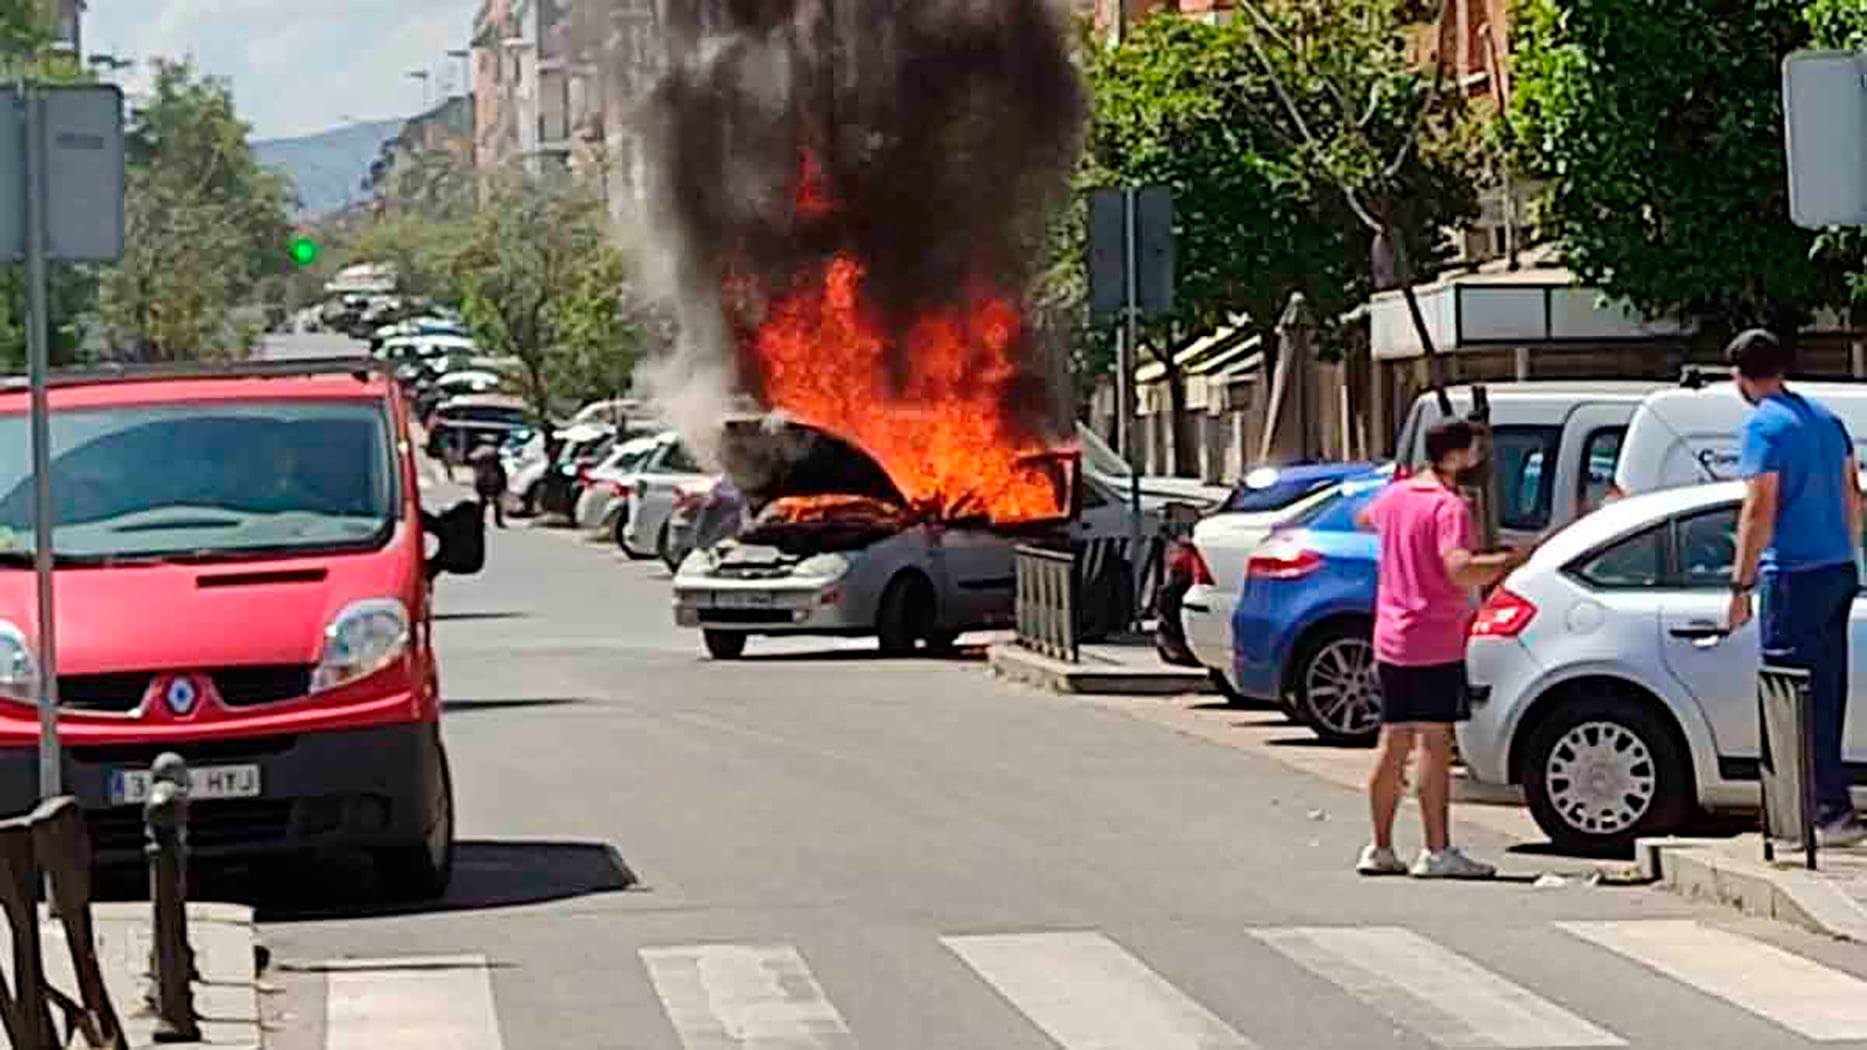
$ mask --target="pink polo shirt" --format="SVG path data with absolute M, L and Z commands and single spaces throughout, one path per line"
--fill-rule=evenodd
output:
M 1453 549 L 1472 549 L 1474 530 L 1471 513 L 1464 500 L 1429 474 L 1392 483 L 1373 502 L 1366 512 L 1380 539 L 1377 606 L 1374 639 L 1377 660 L 1400 666 L 1427 666 L 1463 662 L 1472 609 L 1470 593 L 1451 581 L 1442 556 Z

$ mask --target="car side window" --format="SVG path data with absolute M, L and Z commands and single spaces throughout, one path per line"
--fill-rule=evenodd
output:
M 1737 508 L 1727 507 L 1699 514 L 1680 520 L 1677 531 L 1680 566 L 1684 584 L 1689 588 L 1723 589 L 1729 586 L 1736 554 Z
M 1581 470 L 1581 490 L 1578 494 L 1578 512 L 1585 515 L 1602 506 L 1611 490 L 1627 428 L 1615 427 L 1593 430 L 1583 444 Z
M 700 469 L 683 444 L 675 443 L 669 449 L 666 456 L 664 465 L 669 473 L 698 473 Z
M 1499 521 L 1504 528 L 1523 531 L 1536 531 L 1547 527 L 1550 521 L 1555 475 L 1555 465 L 1562 432 L 1560 427 L 1524 426 L 1505 426 L 1494 429 L 1492 454 L 1498 479 Z
M 1666 577 L 1665 524 L 1643 531 L 1587 556 L 1572 568 L 1572 574 L 1591 586 L 1606 589 L 1648 588 L 1660 585 Z

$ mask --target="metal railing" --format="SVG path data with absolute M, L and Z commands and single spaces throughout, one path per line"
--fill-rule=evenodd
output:
M 12 932 L 14 988 L 8 989 L 0 979 L 0 1017 L 13 1050 L 48 1050 L 77 1045 L 103 1050 L 123 1050 L 128 1044 L 106 991 L 98 957 L 91 905 L 91 861 L 88 834 L 80 807 L 74 798 L 64 797 L 47 801 L 28 816 L 0 822 L 0 903 Z M 53 913 L 64 928 L 78 990 L 76 1000 L 52 987 L 46 979 L 41 934 L 39 902 L 41 887 L 49 887 Z M 64 1015 L 66 1038 L 59 1040 L 50 1011 L 54 1005 Z
M 1016 610 L 1017 638 L 1020 645 L 1047 656 L 1072 663 L 1080 662 L 1078 627 L 1079 584 L 1076 555 L 1072 552 L 1020 546 L 1016 551 Z

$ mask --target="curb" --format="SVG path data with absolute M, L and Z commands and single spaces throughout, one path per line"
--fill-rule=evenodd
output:
M 1762 862 L 1759 837 L 1750 835 L 1734 840 L 1668 838 L 1639 840 L 1635 849 L 1641 873 L 1664 887 L 1689 899 L 1709 901 L 1735 907 L 1746 914 L 1788 922 L 1837 939 L 1867 943 L 1867 909 L 1818 872 Z M 1747 848 L 1756 859 L 1740 855 Z
M 1213 688 L 1208 674 L 1202 670 L 1166 667 L 1134 667 L 1102 660 L 1086 653 L 1081 663 L 1072 664 L 1042 655 L 1013 643 L 997 643 L 988 648 L 988 663 L 993 673 L 998 677 L 1062 694 L 1097 695 L 1137 695 L 1162 696 L 1212 693 Z

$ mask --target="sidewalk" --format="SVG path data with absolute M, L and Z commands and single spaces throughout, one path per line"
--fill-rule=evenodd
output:
M 1159 658 L 1151 636 L 1125 635 L 1100 644 L 1087 644 L 1080 647 L 1081 663 L 1073 664 L 1052 658 L 1022 647 L 1010 636 L 995 640 L 988 649 L 988 659 L 995 676 L 1064 694 L 1166 696 L 1213 693 L 1213 686 L 1205 669 L 1169 665 Z
M 1637 850 L 1642 873 L 1683 896 L 1726 904 L 1750 914 L 1792 923 L 1838 939 L 1867 943 L 1867 849 L 1840 849 L 1818 853 L 1818 871 L 1805 870 L 1801 851 L 1778 846 L 1776 863 L 1764 862 L 1761 837 L 1753 832 L 1733 839 L 1643 839 Z
M 164 1044 L 169 1047 L 206 1047 L 257 1050 L 264 1044 L 260 1024 L 255 922 L 250 907 L 209 903 L 189 904 L 189 932 L 200 976 L 194 987 L 194 1006 L 201 1021 L 202 1043 Z M 130 1048 L 154 1047 L 154 1014 L 145 1002 L 152 937 L 150 905 L 141 902 L 95 904 L 94 911 L 99 959 L 112 1003 L 124 1025 Z M 48 917 L 42 920 L 41 941 L 48 978 L 55 988 L 74 994 L 76 987 L 63 927 Z M 10 987 L 13 983 L 11 953 L 5 953 L 0 962 Z

